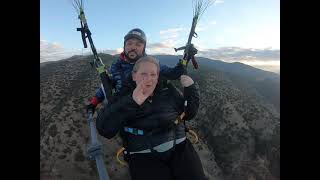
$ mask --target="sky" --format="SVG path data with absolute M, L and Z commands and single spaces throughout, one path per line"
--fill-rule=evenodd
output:
M 192 42 L 199 51 L 196 56 L 204 57 L 221 60 L 228 62 L 241 62 L 262 69 L 275 72 L 280 74 L 280 0 L 216 0 L 213 5 L 209 6 L 201 17 L 197 26 L 196 31 L 198 38 L 194 38 Z M 146 52 L 149 54 L 164 54 L 181 55 L 183 52 L 175 52 L 173 48 L 184 46 L 187 40 L 191 25 L 193 14 L 193 0 L 163 0 L 159 1 L 143 0 L 83 0 L 85 13 L 95 46 L 99 52 L 103 52 L 111 54 L 116 54 L 122 52 L 124 35 L 130 30 L 134 28 L 140 28 L 147 34 L 147 48 Z M 70 0 L 40 0 L 40 62 L 57 60 L 77 54 L 85 54 L 90 52 L 90 48 L 84 49 L 80 32 L 76 31 L 80 24 L 76 11 L 72 5 Z

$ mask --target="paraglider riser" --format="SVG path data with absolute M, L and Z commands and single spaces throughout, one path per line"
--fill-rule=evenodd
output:
M 102 150 L 102 145 L 100 144 L 91 144 L 87 150 L 87 155 L 90 160 L 95 160 L 96 157 L 100 155 L 103 155 Z

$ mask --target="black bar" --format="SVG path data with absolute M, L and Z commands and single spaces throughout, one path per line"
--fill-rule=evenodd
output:
M 106 73 L 107 72 L 102 72 L 104 73 L 100 73 L 100 75 L 99 75 L 103 85 L 106 95 L 105 99 L 106 97 L 108 101 L 112 101 L 113 100 L 112 91 L 111 81 L 109 77 Z

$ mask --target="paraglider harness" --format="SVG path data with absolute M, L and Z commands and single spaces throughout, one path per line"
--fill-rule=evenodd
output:
M 90 63 L 92 67 L 95 67 L 99 74 L 105 93 L 105 97 L 108 101 L 112 101 L 115 99 L 112 95 L 112 85 L 111 81 L 109 77 L 112 74 L 109 74 L 97 52 L 92 40 L 90 31 L 84 13 L 82 0 L 74 0 L 75 4 L 73 5 L 78 13 L 81 26 L 81 28 L 77 28 L 77 31 L 80 31 L 84 47 L 87 48 L 87 44 L 86 39 L 88 38 L 93 54 L 93 62 Z M 191 59 L 193 65 L 195 69 L 198 69 L 198 65 L 195 59 L 194 55 L 197 54 L 197 49 L 191 43 L 192 37 L 197 37 L 195 30 L 196 25 L 201 15 L 205 9 L 209 6 L 210 2 L 208 0 L 206 4 L 202 4 L 202 0 L 196 3 L 192 24 L 188 39 L 186 46 L 178 48 L 174 48 L 176 52 L 180 50 L 184 50 L 184 54 L 181 60 L 184 67 L 184 74 L 187 74 L 187 65 Z M 88 119 L 91 131 L 91 144 L 88 149 L 88 157 L 96 160 L 96 164 L 98 169 L 100 180 L 108 180 L 109 177 L 103 162 L 101 145 L 98 141 L 95 127 L 93 121 L 93 112 L 89 110 L 88 113 Z M 185 111 L 180 115 L 178 116 L 173 125 L 174 131 L 179 123 L 183 122 L 185 126 L 185 131 L 191 133 L 195 138 L 195 142 L 199 141 L 197 135 L 191 130 L 186 127 L 184 119 L 185 115 Z M 147 135 L 156 133 L 157 131 L 161 131 L 164 129 L 155 129 L 150 132 L 145 132 L 145 131 L 128 127 L 124 127 L 124 131 L 128 133 L 132 133 L 136 135 Z M 125 165 L 127 163 L 120 161 L 119 156 L 121 153 L 125 153 L 125 146 L 118 150 L 117 155 L 117 159 L 120 163 Z M 174 147 L 176 144 L 176 138 L 174 138 Z M 185 101 L 184 106 L 187 107 L 187 101 Z M 123 144 L 126 145 L 126 143 Z
M 187 133 L 191 133 L 189 134 L 193 137 L 191 140 L 192 143 L 197 143 L 199 140 L 197 134 L 192 130 L 188 128 L 185 122 L 186 109 L 187 105 L 187 101 L 185 101 L 184 104 L 184 111 L 175 119 L 173 123 L 166 127 L 156 128 L 151 129 L 153 130 L 147 130 L 126 126 L 120 131 L 120 135 L 123 142 L 122 141 L 123 146 L 118 149 L 116 157 L 118 162 L 122 165 L 127 166 L 130 158 L 129 159 L 130 154 L 134 154 L 126 147 L 128 147 L 127 134 L 131 134 L 137 136 L 145 136 L 149 139 L 154 135 L 163 132 L 173 132 L 174 136 L 173 142 L 173 146 L 172 148 L 174 149 L 177 143 L 176 142 L 176 130 L 177 126 L 179 123 L 183 123 L 184 125 L 186 136 L 184 137 L 187 137 Z M 182 94 L 175 86 L 166 80 L 163 80 L 158 82 L 162 84 L 162 87 L 167 87 L 171 86 L 180 93 L 180 96 Z M 146 153 L 158 153 L 151 145 L 149 142 L 149 149 L 143 151 L 146 151 Z M 124 161 L 119 159 L 122 154 L 123 156 Z
M 105 98 L 108 99 L 108 102 L 112 102 L 116 101 L 116 97 L 112 95 L 112 84 L 108 72 L 105 67 L 101 59 L 98 55 L 94 45 L 91 37 L 91 33 L 88 27 L 84 13 L 82 8 L 80 8 L 80 12 L 79 17 L 81 25 L 81 28 L 77 28 L 77 31 L 80 31 L 82 38 L 84 47 L 87 48 L 86 38 L 88 38 L 93 54 L 94 60 L 90 63 L 92 67 L 95 67 L 99 74 L 103 87 L 105 94 Z M 102 147 L 97 138 L 96 130 L 94 126 L 93 119 L 93 115 L 92 111 L 88 111 L 88 118 L 91 131 L 91 138 L 92 140 L 87 152 L 90 159 L 94 160 L 95 158 L 100 178 L 101 179 L 108 179 L 108 175 L 105 169 L 106 169 L 103 162 L 102 155 Z M 155 129 L 149 132 L 142 130 L 134 128 L 128 127 L 124 127 L 124 132 L 133 134 L 138 135 L 145 135 L 149 136 L 160 132 L 164 130 L 163 128 Z M 185 131 L 191 133 L 195 137 L 193 142 L 195 143 L 199 140 L 195 132 L 187 128 L 183 119 L 185 115 L 184 111 L 180 116 L 178 116 L 173 125 L 165 129 L 170 129 L 174 128 L 174 132 L 178 123 L 184 122 L 185 127 Z M 117 151 L 117 155 L 116 157 L 118 161 L 121 165 L 127 165 L 127 162 L 120 160 L 119 156 L 124 154 L 124 159 L 127 160 L 126 155 L 129 153 L 126 150 L 127 144 L 125 136 L 122 136 L 123 142 L 123 146 Z M 120 71 L 122 80 L 124 80 L 124 71 Z M 176 138 L 174 138 L 174 147 L 176 144 Z M 150 148 L 152 152 L 154 152 L 153 148 Z M 184 62 L 183 65 L 187 65 Z
M 145 131 L 141 129 L 134 128 L 128 127 L 124 127 L 124 132 L 132 134 L 138 136 L 146 136 L 150 137 L 155 134 L 165 131 L 173 130 L 174 132 L 175 137 L 174 138 L 173 146 L 172 148 L 174 149 L 176 145 L 176 129 L 177 125 L 183 121 L 185 128 L 185 132 L 188 133 L 189 133 L 194 137 L 193 140 L 190 141 L 193 143 L 197 143 L 199 140 L 197 134 L 192 130 L 188 128 L 187 127 L 184 120 L 182 120 L 185 115 L 184 111 L 175 121 L 172 125 L 166 128 L 160 128 L 154 129 L 151 131 Z M 122 136 L 123 142 L 123 147 L 120 148 L 117 152 L 117 161 L 122 165 L 127 166 L 128 164 L 130 152 L 127 148 L 127 140 L 125 135 Z M 157 153 L 157 151 L 153 149 L 153 146 L 146 150 L 150 150 L 150 153 Z M 124 161 L 119 158 L 122 154 L 124 157 Z

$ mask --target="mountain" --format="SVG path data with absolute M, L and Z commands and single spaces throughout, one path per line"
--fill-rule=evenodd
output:
M 200 84 L 200 106 L 197 116 L 186 124 L 197 132 L 200 139 L 199 143 L 193 144 L 201 159 L 206 175 L 211 179 L 280 179 L 280 94 L 280 83 L 278 75 L 238 63 L 226 63 L 221 61 L 202 58 L 198 58 L 200 69 L 196 71 L 190 66 L 188 71 L 191 77 Z M 63 178 L 90 179 L 98 179 L 95 163 L 86 159 L 85 153 L 90 137 L 89 129 L 85 114 L 85 106 L 93 95 L 100 82 L 98 75 L 90 65 L 93 56 L 74 56 L 64 60 L 40 64 L 40 173 L 41 179 Z M 111 179 L 130 179 L 128 169 L 119 165 L 115 159 L 115 154 L 122 142 L 118 136 L 110 140 L 98 136 L 103 145 L 106 166 Z M 175 56 L 156 56 L 163 65 L 174 66 L 179 57 Z M 110 65 L 117 57 L 105 54 L 99 54 L 106 65 Z M 172 81 L 177 87 L 181 88 L 177 81 Z
M 200 69 L 205 70 L 211 71 L 222 72 L 226 73 L 229 78 L 233 79 L 235 83 L 242 81 L 241 82 L 240 86 L 244 84 L 248 87 L 252 89 L 252 91 L 257 91 L 258 96 L 260 96 L 267 102 L 271 104 L 275 107 L 278 112 L 280 112 L 280 75 L 275 73 L 266 71 L 247 65 L 238 62 L 232 63 L 228 63 L 218 60 L 214 60 L 206 58 L 200 57 L 196 58 Z M 156 56 L 161 63 L 171 66 L 175 66 L 177 59 L 182 58 L 182 56 L 161 55 Z M 192 66 L 191 62 L 189 66 Z
M 224 72 L 228 72 L 243 76 L 252 77 L 264 78 L 277 79 L 279 78 L 279 75 L 275 73 L 267 71 L 262 70 L 239 62 L 229 63 L 224 62 L 219 60 L 214 60 L 202 57 L 196 57 L 197 62 L 198 62 L 200 67 L 208 67 L 216 69 Z M 182 58 L 182 56 L 164 55 L 155 55 L 159 60 L 165 64 L 172 65 L 170 66 L 175 65 L 176 61 L 177 63 L 177 58 Z

